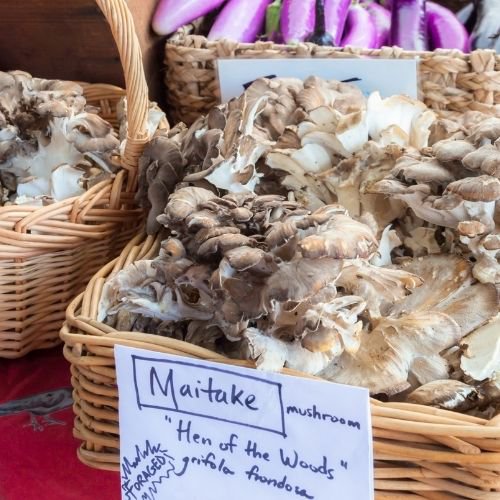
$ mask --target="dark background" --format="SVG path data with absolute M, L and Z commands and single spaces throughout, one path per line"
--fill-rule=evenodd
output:
M 0 0 L 0 70 L 22 69 L 38 77 L 85 81 L 93 83 L 109 83 L 124 87 L 123 75 L 117 51 L 108 24 L 93 0 Z M 133 15 L 144 58 L 145 68 L 150 90 L 150 99 L 158 101 L 163 101 L 163 39 L 154 35 L 150 29 L 150 22 L 157 0 L 127 0 Z
M 109 83 L 124 87 L 123 76 L 116 48 L 106 21 L 93 0 L 0 0 L 0 70 L 22 69 L 38 77 L 85 81 L 93 83 Z M 164 38 L 155 36 L 150 29 L 150 20 L 158 0 L 128 0 L 129 7 L 133 15 L 143 54 L 146 75 L 150 90 L 150 98 L 164 106 L 163 66 Z M 456 11 L 470 0 L 436 0 Z

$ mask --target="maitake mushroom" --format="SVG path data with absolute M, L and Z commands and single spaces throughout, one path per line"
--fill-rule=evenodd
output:
M 399 200 L 409 207 L 420 222 L 423 231 L 419 243 L 413 233 L 409 234 L 401 224 L 400 228 L 403 241 L 407 239 L 411 250 L 419 255 L 453 251 L 475 262 L 473 274 L 480 282 L 500 284 L 500 233 L 499 229 L 500 189 L 500 118 L 489 118 L 474 125 L 458 139 L 453 138 L 441 140 L 417 154 L 407 153 L 398 159 L 392 171 L 383 179 L 368 186 L 368 193 L 385 195 L 391 200 Z M 427 244 L 420 243 L 423 237 L 427 238 Z
M 157 259 L 135 263 L 108 280 L 101 303 L 100 319 L 115 327 L 151 331 L 192 342 L 227 355 L 255 360 L 260 369 L 278 370 L 285 366 L 338 382 L 367 387 L 373 395 L 381 394 L 450 409 L 493 415 L 500 405 L 499 330 L 498 324 L 500 272 L 500 218 L 499 119 L 474 110 L 454 119 L 439 119 L 420 102 L 399 96 L 383 99 L 376 93 L 367 99 L 353 85 L 311 77 L 304 82 L 294 79 L 256 80 L 242 96 L 216 108 L 186 129 L 182 127 L 154 139 L 142 157 L 140 200 L 150 211 L 148 230 L 153 233 L 164 227 L 170 232 Z M 496 346 L 493 355 L 486 346 Z
M 232 194 L 219 197 L 209 190 L 196 187 L 185 187 L 177 190 L 171 195 L 164 214 L 157 219 L 171 231 L 172 237 L 165 241 L 160 256 L 152 262 L 141 262 L 119 273 L 107 283 L 102 304 L 101 318 L 114 323 L 117 311 L 125 311 L 165 322 L 192 320 L 204 321 L 205 327 L 218 329 L 221 338 L 235 342 L 247 338 L 251 348 L 257 348 L 252 344 L 251 329 L 259 329 L 260 334 L 303 345 L 311 352 L 318 352 L 322 362 L 308 370 L 316 374 L 337 353 L 355 344 L 361 324 L 357 318 L 367 306 L 361 297 L 338 296 L 334 284 L 345 262 L 369 259 L 377 250 L 377 241 L 370 227 L 349 217 L 344 209 L 337 205 L 326 206 L 312 213 L 293 201 L 289 201 L 278 195 Z M 349 234 L 348 238 L 338 236 Z
M 116 153 L 119 142 L 112 126 L 96 114 L 96 110 L 86 106 L 82 88 L 73 82 L 33 78 L 28 73 L 15 71 L 7 73 L 0 72 L 0 182 L 2 189 L 2 204 L 32 204 L 37 205 L 80 195 L 95 184 L 112 175 L 115 169 L 111 158 Z
M 303 82 L 297 79 L 260 79 L 254 82 L 242 96 L 214 109 L 205 117 L 199 118 L 189 129 L 178 137 L 176 144 L 185 167 L 184 183 L 227 192 L 249 192 L 286 195 L 288 191 L 294 191 L 295 199 L 311 210 L 333 203 L 341 203 L 355 216 L 374 209 L 386 214 L 397 215 L 403 204 L 399 202 L 387 212 L 384 197 L 367 194 L 358 195 L 367 186 L 384 177 L 407 148 L 427 147 L 430 126 L 436 116 L 420 102 L 401 96 L 383 99 L 376 92 L 367 99 L 354 85 L 312 77 Z

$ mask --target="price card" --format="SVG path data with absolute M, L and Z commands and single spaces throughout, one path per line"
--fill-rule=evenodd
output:
M 319 500 L 371 500 L 374 496 L 372 441 L 368 391 L 364 389 L 163 354 L 120 346 L 115 346 L 115 352 L 119 397 L 122 499 L 199 500 L 312 499 Z
M 367 95 L 374 91 L 379 91 L 382 97 L 388 97 L 392 95 L 402 94 L 417 99 L 418 93 L 417 59 L 345 58 L 330 59 L 324 58 L 286 58 L 282 59 L 219 59 L 217 63 L 221 97 L 222 102 L 226 102 L 232 98 L 240 96 L 247 87 L 255 80 L 262 77 L 293 77 L 305 79 L 312 75 L 328 80 L 332 79 L 342 81 L 351 82 L 356 85 Z

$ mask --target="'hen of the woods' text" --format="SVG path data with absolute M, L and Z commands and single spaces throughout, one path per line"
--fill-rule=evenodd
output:
M 120 401 L 120 429 L 122 498 L 126 500 L 149 500 L 167 498 L 171 500 L 221 500 L 232 498 L 251 500 L 256 498 L 325 500 L 333 498 L 368 500 L 373 498 L 372 452 L 368 393 L 363 389 L 183 358 L 118 346 L 115 350 Z

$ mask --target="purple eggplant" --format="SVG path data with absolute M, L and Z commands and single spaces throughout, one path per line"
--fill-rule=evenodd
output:
M 500 0 L 481 0 L 477 8 L 477 20 L 472 32 L 470 40 L 472 49 L 494 49 L 498 52 L 500 52 Z
M 326 32 L 330 34 L 333 37 L 335 46 L 339 46 L 345 26 L 350 5 L 351 5 L 351 0 L 325 0 L 324 4 L 325 20 L 325 26 Z
M 221 11 L 211 29 L 207 37 L 209 40 L 213 40 L 225 38 L 239 42 L 254 42 L 257 38 L 259 34 L 263 32 L 267 8 L 272 0 L 230 0 Z
M 375 48 L 379 48 L 383 46 L 388 45 L 389 41 L 391 26 L 391 12 L 387 9 L 375 2 L 368 2 L 370 3 L 364 4 L 371 16 L 376 28 L 376 37 Z
M 296 43 L 304 41 L 315 29 L 315 0 L 284 0 L 281 13 L 281 32 L 285 43 Z
M 370 49 L 375 47 L 377 36 L 375 24 L 369 12 L 362 6 L 358 4 L 353 4 L 350 8 L 348 12 L 345 30 L 341 43 L 341 47 L 350 46 Z
M 427 49 L 426 15 L 425 0 L 392 0 L 392 6 L 391 29 L 391 44 L 398 46 L 406 50 L 422 51 Z
M 182 26 L 191 22 L 200 17 L 221 6 L 225 0 L 160 0 L 153 17 L 152 23 L 152 27 L 155 32 L 160 35 L 167 35 L 175 31 Z
M 426 15 L 430 49 L 442 48 L 451 49 L 458 49 L 464 52 L 470 51 L 469 36 L 465 28 L 452 11 L 442 6 L 428 0 L 426 7 Z
M 322 46 L 334 46 L 334 40 L 332 36 L 326 31 L 325 24 L 325 0 L 316 0 L 316 12 L 315 29 L 313 33 L 306 38 L 306 41 Z

